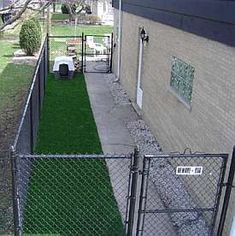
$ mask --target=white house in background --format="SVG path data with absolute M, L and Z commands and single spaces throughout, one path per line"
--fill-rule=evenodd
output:
M 91 0 L 87 0 L 87 2 L 91 7 L 92 15 L 97 16 L 100 18 L 103 23 L 109 25 L 113 25 L 113 10 L 112 5 L 110 0 L 99 0 L 95 1 Z

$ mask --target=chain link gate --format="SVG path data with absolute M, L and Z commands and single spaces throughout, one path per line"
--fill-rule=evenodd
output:
M 112 52 L 113 38 L 113 34 L 108 34 L 104 35 L 85 35 L 84 38 L 84 72 L 95 73 L 108 73 L 112 71 Z
M 76 71 L 92 73 L 109 73 L 112 71 L 113 47 L 112 48 L 113 42 L 113 34 L 97 35 L 86 35 L 83 33 L 79 36 L 49 36 L 50 44 L 50 72 L 53 72 L 52 68 L 54 61 L 56 57 L 64 56 L 68 56 L 73 58 L 74 63 Z
M 143 169 L 139 203 L 138 218 L 136 236 L 144 235 L 172 236 L 176 235 L 187 236 L 191 235 L 210 236 L 215 235 L 215 223 L 219 205 L 228 155 L 226 154 L 217 155 L 209 154 L 180 154 L 176 155 L 145 155 L 143 161 Z

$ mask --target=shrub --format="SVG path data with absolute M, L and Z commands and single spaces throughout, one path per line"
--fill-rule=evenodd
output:
M 20 42 L 20 47 L 25 51 L 27 55 L 32 55 L 39 50 L 41 42 L 40 38 L 40 34 L 38 29 L 34 21 L 32 20 L 28 20 L 24 22 L 21 28 L 20 34 L 19 36 Z
M 34 22 L 36 25 L 39 31 L 41 32 L 41 26 L 39 21 L 36 17 L 32 17 L 31 20 L 34 21 Z
M 30 19 L 33 21 L 34 21 L 35 24 L 38 30 L 40 37 L 40 41 L 41 43 L 42 36 L 42 32 L 40 23 L 38 19 L 34 17 Z

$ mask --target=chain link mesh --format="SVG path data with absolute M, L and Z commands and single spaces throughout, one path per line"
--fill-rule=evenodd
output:
M 219 199 L 225 164 L 225 158 L 222 156 L 207 156 L 202 154 L 189 157 L 176 156 L 172 157 L 144 157 L 145 167 L 143 179 L 144 183 L 142 194 L 143 203 L 141 207 L 142 212 L 138 232 L 141 235 L 180 235 L 184 236 L 193 235 L 204 236 L 213 235 L 216 214 L 218 209 Z
M 9 154 L 8 152 L 1 152 L 0 157 L 0 208 L 0 235 L 6 235 L 10 233 L 13 229 L 13 218 L 12 199 L 12 185 L 11 180 L 12 182 L 11 173 L 11 163 L 9 157 L 8 158 Z
M 17 160 L 18 172 L 18 190 L 20 198 L 20 224 L 24 235 L 40 234 L 53 235 L 115 235 L 119 236 L 125 234 L 125 226 L 126 208 L 129 184 L 129 169 L 131 162 L 131 157 L 115 158 L 85 157 L 81 158 L 73 156 L 62 157 L 54 156 L 32 157 L 23 156 Z
M 32 83 L 28 95 L 21 119 L 19 123 L 19 127 L 14 144 L 14 146 L 18 153 L 27 154 L 32 153 L 33 147 L 35 145 L 37 137 L 37 132 L 39 121 L 41 108 L 42 108 L 43 101 L 45 90 L 45 86 L 47 78 L 48 72 L 48 55 L 47 41 L 45 41 L 40 55 L 40 59 L 36 68 Z

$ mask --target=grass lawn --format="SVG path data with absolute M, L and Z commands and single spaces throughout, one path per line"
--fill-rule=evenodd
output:
M 17 120 L 23 104 L 32 78 L 34 67 L 26 65 L 16 65 L 11 62 L 12 57 L 14 52 L 19 49 L 17 41 L 8 41 L 4 38 L 1 38 L 0 41 L 1 46 L 0 49 L 0 151 L 9 148 L 9 143 L 13 140 L 11 140 L 15 129 L 17 124 Z
M 97 35 L 111 34 L 113 30 L 113 28 L 112 26 L 100 25 L 78 25 L 75 32 L 75 26 L 73 25 L 67 25 L 53 24 L 51 27 L 51 34 L 54 35 L 72 36 L 76 35 L 78 36 L 82 34 L 83 31 L 85 35 L 86 34 L 92 34 L 90 35 L 99 34 Z
M 105 160 L 83 159 L 84 160 L 65 159 L 50 159 L 48 160 L 38 160 L 33 162 L 33 170 L 29 186 L 26 205 L 24 213 L 24 235 L 39 236 L 63 236 L 77 235 L 92 236 L 119 236 L 123 235 L 123 227 L 121 218 L 113 192 Z M 84 78 L 82 74 L 77 74 L 73 80 L 58 80 L 54 79 L 53 74 L 49 76 L 43 110 L 39 128 L 38 141 L 35 149 L 35 153 L 43 154 L 52 153 L 102 153 L 101 147 L 87 92 Z
M 66 20 L 70 18 L 70 15 L 68 14 L 57 13 L 53 13 L 51 19 L 51 21 L 61 21 Z

